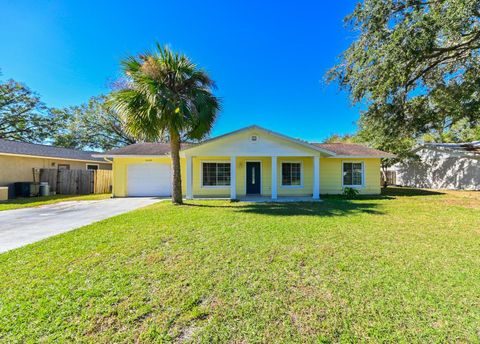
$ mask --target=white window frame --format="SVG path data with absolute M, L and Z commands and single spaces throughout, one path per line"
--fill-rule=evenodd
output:
M 280 187 L 283 188 L 303 188 L 304 186 L 304 168 L 302 159 L 297 161 L 293 160 L 292 161 L 288 160 L 289 161 L 281 161 L 280 164 Z M 282 176 L 283 170 L 283 164 L 285 163 L 293 163 L 300 164 L 300 185 L 284 185 L 283 182 L 283 174 Z
M 71 169 L 71 165 L 69 164 L 63 163 L 59 164 L 61 163 L 57 163 L 57 170 L 62 170 L 64 169 L 69 170 Z M 63 168 L 60 168 L 61 167 Z
M 101 169 L 100 168 L 100 165 L 99 164 L 91 163 L 86 163 L 86 170 L 88 170 L 88 166 L 97 166 L 97 170 Z
M 341 166 L 341 172 L 342 188 L 348 187 L 351 188 L 365 188 L 365 166 L 364 161 L 360 160 L 343 160 Z M 347 163 L 360 163 L 362 167 L 361 176 L 362 182 L 361 180 L 361 185 L 348 185 L 344 184 L 344 164 L 346 164 Z
M 201 161 L 200 176 L 200 186 L 201 188 L 218 189 L 230 189 L 232 181 L 230 179 L 230 184 L 228 185 L 204 185 L 203 182 L 203 165 L 206 163 L 216 163 L 216 164 L 220 163 L 225 164 L 229 164 L 231 169 L 232 168 L 230 160 L 203 160 L 205 161 Z

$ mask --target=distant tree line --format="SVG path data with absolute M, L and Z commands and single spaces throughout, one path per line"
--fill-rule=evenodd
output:
M 93 97 L 85 104 L 63 108 L 49 108 L 45 103 L 41 101 L 40 96 L 23 83 L 11 79 L 4 81 L 0 81 L 0 138 L 33 143 L 46 143 L 62 147 L 89 150 L 106 150 L 134 143 L 139 140 L 126 132 L 124 121 L 106 105 L 106 96 L 99 96 Z

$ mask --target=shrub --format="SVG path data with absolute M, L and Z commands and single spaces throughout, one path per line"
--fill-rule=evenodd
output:
M 343 196 L 348 199 L 351 199 L 356 198 L 359 193 L 359 191 L 357 189 L 349 187 L 345 187 L 343 190 Z

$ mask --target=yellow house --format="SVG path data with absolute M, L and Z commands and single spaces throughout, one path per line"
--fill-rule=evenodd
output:
M 250 126 L 200 143 L 182 146 L 181 154 L 182 190 L 186 199 L 218 197 L 227 197 L 233 199 L 242 199 L 248 196 L 268 197 L 274 200 L 283 197 L 293 197 L 297 196 L 319 199 L 320 194 L 341 194 L 345 187 L 357 188 L 361 194 L 380 194 L 380 159 L 393 156 L 391 154 L 359 145 L 349 144 L 329 144 L 311 143 L 290 137 L 256 126 Z M 97 156 L 113 162 L 113 197 L 141 196 L 171 196 L 171 162 L 169 145 L 162 143 L 139 143 L 110 151 Z

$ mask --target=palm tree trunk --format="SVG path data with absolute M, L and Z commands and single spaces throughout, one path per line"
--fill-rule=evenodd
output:
M 172 203 L 178 205 L 183 203 L 182 197 L 181 176 L 180 158 L 179 154 L 180 148 L 180 136 L 175 131 L 171 129 L 170 132 L 170 138 L 171 154 L 173 169 L 173 174 L 172 197 Z

